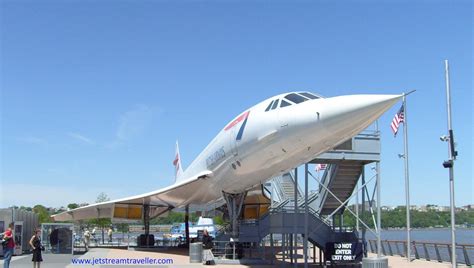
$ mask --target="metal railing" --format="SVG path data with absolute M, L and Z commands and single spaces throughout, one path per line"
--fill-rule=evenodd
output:
M 318 192 L 319 195 L 322 195 L 324 191 L 327 191 L 324 188 L 325 185 L 327 187 L 328 185 L 327 184 L 331 181 L 326 181 L 332 178 L 327 178 L 329 177 L 333 174 L 335 169 L 336 169 L 337 165 L 333 164 L 328 164 L 325 169 L 320 181 L 319 187 L 317 192 Z
M 424 259 L 428 261 L 450 262 L 451 258 L 451 243 L 431 242 L 412 241 L 411 247 L 413 256 L 416 259 Z M 387 256 L 391 256 L 398 255 L 403 257 L 407 257 L 407 245 L 406 241 L 396 240 L 382 240 L 381 247 L 382 253 Z M 473 265 L 472 260 L 474 260 L 474 244 L 456 244 L 457 259 L 456 262 L 462 264 Z M 377 252 L 377 245 L 376 240 L 368 240 L 370 250 L 373 254 Z
M 276 207 L 269 209 L 269 211 L 261 217 L 261 219 L 268 214 L 277 213 L 295 213 L 294 204 L 293 199 L 291 200 L 287 200 L 287 202 L 285 202 Z M 329 225 L 332 223 L 328 220 L 324 218 L 320 217 L 319 213 L 313 208 L 309 205 L 308 208 L 309 214 L 321 219 L 324 222 Z M 305 213 L 305 209 L 304 202 L 302 206 L 298 205 L 298 213 Z M 310 203 L 309 201 L 308 204 Z
M 375 138 L 380 138 L 380 131 L 376 130 L 370 130 L 366 129 L 359 133 L 356 137 L 363 137 L 368 138 L 366 137 Z
M 314 191 L 310 193 L 309 192 L 308 199 L 308 205 L 310 206 L 312 202 L 313 202 L 318 198 L 319 192 Z M 303 208 L 304 210 L 305 204 L 305 200 L 304 196 L 298 200 L 298 207 Z
M 273 183 L 276 185 L 271 188 L 275 191 L 274 192 L 275 196 L 273 198 L 278 200 L 280 203 L 284 201 L 285 201 L 286 197 L 281 187 L 280 187 L 282 184 L 282 175 L 279 176 L 273 178 Z
M 226 241 L 213 241 L 213 246 L 212 250 L 211 250 L 213 254 L 215 259 L 224 259 L 233 260 L 240 259 L 244 256 L 247 258 L 261 259 L 265 259 L 265 247 L 261 246 L 265 243 L 264 242 L 256 243 L 242 243 Z
M 131 235 L 128 233 L 123 236 L 114 236 L 110 241 L 108 237 L 105 237 L 103 244 L 101 237 L 96 236 L 95 239 L 93 236 L 89 241 L 88 246 L 89 248 L 102 247 L 108 247 L 112 248 L 117 247 L 137 247 L 137 235 Z M 168 237 L 161 235 L 155 237 L 155 242 L 153 246 L 162 247 L 176 247 L 185 242 L 183 237 L 180 238 L 176 237 Z M 85 241 L 83 237 L 75 237 L 74 240 L 74 249 L 77 251 L 85 251 Z
M 118 236 L 114 236 L 111 241 L 106 235 L 102 244 L 102 239 L 100 236 L 92 237 L 90 239 L 87 247 L 127 247 L 132 243 L 136 243 L 136 237 L 137 236 L 130 236 L 128 233 L 123 235 Z M 77 251 L 84 251 L 85 249 L 85 241 L 83 237 L 81 236 L 76 236 L 73 241 L 74 249 Z
M 293 206 L 282 206 L 284 207 L 272 208 L 266 213 L 258 220 L 253 219 L 251 220 L 243 220 L 239 221 L 239 225 L 243 227 L 247 227 L 252 226 L 260 229 L 256 233 L 251 230 L 250 235 L 266 235 L 268 230 L 269 226 L 263 225 L 263 228 L 260 226 L 265 217 L 267 217 L 272 214 L 283 213 L 288 214 L 292 214 L 296 213 Z M 309 224 L 314 229 L 310 229 L 308 234 L 310 237 L 315 233 L 322 230 L 319 228 L 330 226 L 332 225 L 331 221 L 323 217 L 320 217 L 318 213 L 312 208 L 308 206 L 309 216 Z M 355 232 L 354 227 L 347 227 L 341 228 L 337 227 L 333 229 L 334 232 L 343 233 L 351 233 Z M 317 219 L 322 222 L 315 226 L 311 222 Z M 303 208 L 299 208 L 297 213 L 304 213 L 305 209 Z M 240 232 L 241 235 L 249 235 L 241 229 Z
M 221 259 L 237 259 L 237 247 L 236 243 L 231 243 L 228 241 L 213 241 L 213 246 L 212 250 L 211 250 L 214 256 L 214 258 Z

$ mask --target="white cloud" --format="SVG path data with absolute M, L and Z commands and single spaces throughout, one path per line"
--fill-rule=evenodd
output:
M 142 135 L 151 123 L 152 115 L 152 109 L 145 105 L 137 105 L 136 107 L 128 111 L 121 115 L 119 119 L 119 123 L 115 135 L 115 140 L 108 145 L 107 147 L 113 148 L 123 144 L 128 141 L 138 137 Z
M 73 133 L 72 132 L 68 133 L 68 137 L 69 135 L 70 137 L 80 141 L 87 144 L 92 144 L 90 145 L 94 144 L 94 141 L 80 134 L 76 133 Z
M 142 134 L 151 121 L 151 110 L 148 106 L 144 105 L 140 105 L 135 108 L 128 111 L 122 115 L 120 119 L 120 123 L 116 133 L 117 138 L 121 140 L 126 140 L 131 139 L 138 136 Z

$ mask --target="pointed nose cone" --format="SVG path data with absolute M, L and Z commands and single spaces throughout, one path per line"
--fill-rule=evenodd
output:
M 327 130 L 334 136 L 343 136 L 347 138 L 351 137 L 359 133 L 371 124 L 398 101 L 402 98 L 402 95 L 350 95 L 346 96 L 341 96 L 327 99 L 327 105 L 324 110 L 325 114 L 321 114 L 322 121 Z

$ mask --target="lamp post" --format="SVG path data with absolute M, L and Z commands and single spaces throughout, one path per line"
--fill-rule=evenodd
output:
M 450 195 L 451 224 L 451 238 L 452 242 L 451 249 L 451 259 L 452 267 L 455 268 L 456 266 L 456 254 L 455 231 L 455 209 L 454 186 L 454 159 L 456 161 L 457 151 L 455 151 L 453 129 L 452 131 L 451 110 L 450 82 L 449 77 L 449 69 L 448 60 L 445 60 L 446 91 L 447 101 L 447 116 L 448 136 L 444 135 L 440 137 L 440 140 L 448 142 L 448 153 L 449 159 L 443 162 L 443 167 L 449 169 Z

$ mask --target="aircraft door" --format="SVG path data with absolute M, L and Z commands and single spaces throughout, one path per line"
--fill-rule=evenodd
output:
M 288 126 L 290 125 L 293 118 L 293 116 L 291 110 L 289 110 L 293 107 L 289 106 L 291 107 L 283 107 L 279 109 L 278 110 L 278 115 L 279 131 L 283 131 L 287 130 Z
M 237 132 L 236 127 L 232 127 L 232 128 L 228 130 L 228 135 L 227 135 L 229 150 L 229 154 L 231 158 L 237 157 L 238 154 L 236 136 L 237 136 Z
M 278 118 L 280 137 L 282 137 L 281 147 L 283 153 L 293 152 L 299 145 L 300 141 L 297 137 L 293 137 L 290 129 L 295 119 L 295 112 L 292 105 L 287 107 L 281 107 L 278 112 Z

